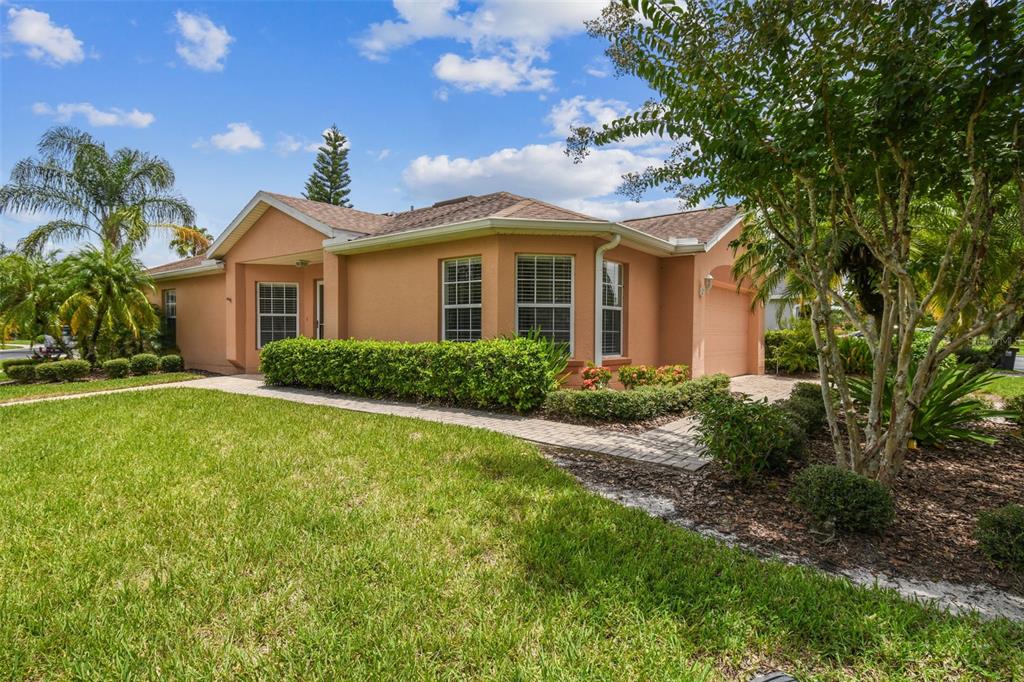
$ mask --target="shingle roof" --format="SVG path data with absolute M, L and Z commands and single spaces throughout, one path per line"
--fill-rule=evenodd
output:
M 390 220 L 388 216 L 366 212 L 350 208 L 341 207 L 326 203 L 275 193 L 265 192 L 298 211 L 303 213 L 335 229 L 359 232 L 367 234 L 377 234 L 379 229 Z
M 736 218 L 739 212 L 739 206 L 728 206 L 715 208 L 694 210 L 622 221 L 623 224 L 664 240 L 675 238 L 695 238 L 699 242 L 704 243 L 710 240 L 723 228 Z
M 206 255 L 199 255 L 160 265 L 148 269 L 147 273 L 151 275 L 171 271 L 179 270 L 200 265 L 206 259 Z

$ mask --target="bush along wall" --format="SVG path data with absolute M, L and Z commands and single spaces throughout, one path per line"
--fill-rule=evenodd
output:
M 541 340 L 522 338 L 498 338 L 470 343 L 440 342 L 411 343 L 351 340 L 319 340 L 300 338 L 271 342 L 261 350 L 261 370 L 269 384 L 328 389 L 354 395 L 440 402 L 470 407 L 530 411 L 540 406 L 548 392 L 557 387 L 565 366 L 564 352 Z
M 607 389 L 593 390 L 562 390 L 551 392 L 544 401 L 544 412 L 551 418 L 570 421 L 595 422 L 629 422 L 642 421 L 668 414 L 676 414 L 692 409 L 718 396 L 727 395 L 730 382 L 729 377 L 723 374 L 715 374 L 680 383 L 642 385 L 631 390 L 620 391 Z

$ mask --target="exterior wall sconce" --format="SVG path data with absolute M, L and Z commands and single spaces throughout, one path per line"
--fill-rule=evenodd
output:
M 704 285 L 699 288 L 698 292 L 700 297 L 703 297 L 711 288 L 714 282 L 714 278 L 712 274 L 708 273 L 704 276 Z
M 309 261 L 305 260 L 299 260 L 295 262 L 295 266 L 299 268 L 304 268 L 309 265 Z

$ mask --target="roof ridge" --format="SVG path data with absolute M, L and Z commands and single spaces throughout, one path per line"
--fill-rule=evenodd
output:
M 333 209 L 340 209 L 353 212 L 383 218 L 391 217 L 386 214 L 376 213 L 352 207 L 339 206 L 331 203 L 314 200 L 299 196 L 294 196 L 266 190 L 262 190 L 262 192 L 275 197 L 312 203 Z
M 715 206 L 687 209 L 685 210 L 647 216 L 625 219 L 619 222 L 626 223 L 652 219 L 656 218 L 700 212 L 705 211 L 718 210 L 728 208 L 733 208 L 738 210 L 740 204 L 732 204 L 734 205 Z
M 574 215 L 587 220 L 593 221 L 612 222 L 610 221 L 598 218 L 561 206 L 533 198 L 524 198 L 529 202 Z

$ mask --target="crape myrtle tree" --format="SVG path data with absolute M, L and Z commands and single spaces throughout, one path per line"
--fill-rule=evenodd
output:
M 985 271 L 991 262 L 994 230 L 1012 215 L 1012 230 L 1024 234 L 1024 129 L 1024 13 L 1018 2 L 852 1 L 837 3 L 791 0 L 787 2 L 630 0 L 610 5 L 588 30 L 610 42 L 607 52 L 620 72 L 639 75 L 659 96 L 639 110 L 598 129 L 576 129 L 566 150 L 581 161 L 590 147 L 654 134 L 675 141 L 675 150 L 663 164 L 625 178 L 623 191 L 636 194 L 655 186 L 669 187 L 689 202 L 738 199 L 757 226 L 772 237 L 790 271 L 811 293 L 811 317 L 829 426 L 839 465 L 891 485 L 902 468 L 915 412 L 942 359 L 1021 313 L 1024 277 L 1011 278 L 993 293 Z M 859 421 L 837 345 L 835 308 L 861 332 L 873 355 L 872 394 L 865 420 Z M 949 203 L 957 219 L 928 222 L 928 230 L 939 230 L 940 254 L 930 278 L 922 278 L 914 255 L 926 206 Z M 911 342 L 941 290 L 945 299 L 925 356 L 913 363 Z M 865 260 L 865 292 L 877 296 L 867 310 L 857 291 L 844 285 L 854 255 Z M 894 376 L 890 419 L 883 419 L 886 374 Z

